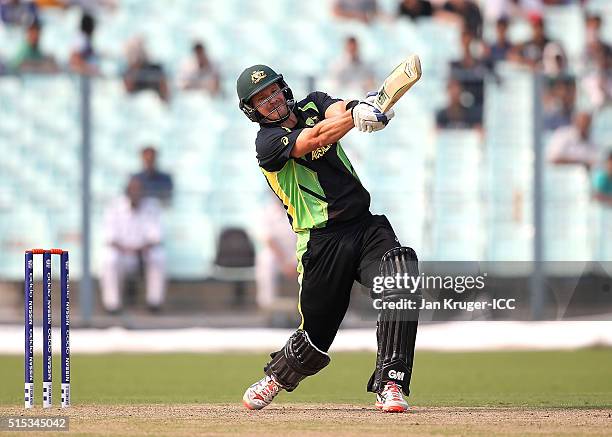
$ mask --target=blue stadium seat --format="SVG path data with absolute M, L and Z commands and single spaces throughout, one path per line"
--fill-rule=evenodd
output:
M 592 223 L 594 231 L 591 240 L 592 244 L 593 254 L 592 259 L 598 261 L 612 261 L 612 209 L 598 204 L 594 204 L 592 210 Z
M 185 279 L 199 279 L 207 277 L 212 264 L 215 248 L 215 229 L 205 214 L 184 214 L 176 212 L 165 217 L 165 246 L 167 253 L 168 273 L 171 277 Z
M 433 259 L 446 260 L 481 260 L 484 254 L 483 215 L 483 206 L 481 202 L 481 174 L 473 170 L 480 167 L 481 157 L 481 139 L 476 131 L 441 130 L 436 140 L 435 167 L 433 178 L 433 193 L 431 221 Z
M 581 166 L 560 166 L 548 165 L 545 170 L 544 215 L 544 223 L 546 259 L 553 261 L 586 261 L 591 259 L 592 253 L 589 238 L 590 219 L 589 214 L 590 194 L 589 178 L 587 172 Z
M 0 265 L 0 277 L 15 280 L 22 280 L 24 268 L 24 252 L 28 249 L 42 247 L 51 247 L 55 246 L 54 236 L 50 230 L 46 212 L 33 206 L 16 203 L 9 212 L 0 214 L 0 247 L 3 261 Z

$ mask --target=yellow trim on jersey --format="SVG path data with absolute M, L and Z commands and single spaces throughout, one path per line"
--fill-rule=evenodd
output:
M 296 219 L 296 214 L 294 205 L 291 204 L 289 196 L 283 191 L 278 180 L 278 172 L 270 172 L 260 167 L 264 175 L 268 181 L 273 190 L 276 194 L 281 200 L 287 209 L 287 211 L 294 222 Z
M 304 316 L 302 311 L 301 304 L 302 285 L 304 273 L 304 268 L 302 260 L 303 256 L 307 249 L 308 242 L 310 239 L 310 230 L 306 230 L 297 234 L 298 239 L 296 246 L 296 252 L 298 264 L 297 266 L 298 278 L 299 289 L 298 296 L 298 311 L 302 320 L 298 329 L 303 329 L 304 323 Z

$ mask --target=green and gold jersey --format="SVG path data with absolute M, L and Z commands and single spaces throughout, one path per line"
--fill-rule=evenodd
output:
M 283 203 L 294 231 L 299 232 L 309 229 L 326 227 L 334 223 L 350 220 L 368 212 L 370 204 L 370 195 L 361 183 L 339 142 L 321 147 L 300 158 L 290 157 L 291 151 L 302 129 L 311 127 L 325 118 L 325 112 L 328 107 L 340 99 L 334 99 L 322 92 L 313 92 L 304 99 L 296 103 L 294 111 L 298 119 L 297 125 L 291 129 L 283 127 L 262 125 L 256 139 L 257 159 L 269 185 Z

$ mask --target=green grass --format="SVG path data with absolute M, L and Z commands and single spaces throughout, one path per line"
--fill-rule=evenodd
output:
M 572 351 L 448 353 L 417 352 L 413 375 L 411 403 L 421 406 L 514 406 L 559 407 L 612 407 L 612 349 L 587 349 Z M 107 355 L 74 355 L 72 362 L 72 403 L 119 404 L 144 403 L 212 403 L 239 402 L 245 388 L 262 375 L 262 368 L 267 359 L 266 354 L 111 354 Z M 365 392 L 365 385 L 371 373 L 374 355 L 369 353 L 334 353 L 330 366 L 316 376 L 305 380 L 295 392 L 281 395 L 278 402 L 372 403 L 373 395 Z M 23 360 L 21 356 L 0 356 L 0 405 L 20 405 L 22 401 L 23 381 Z M 40 402 L 40 359 L 36 357 L 36 400 Z M 54 357 L 54 381 L 60 381 L 58 357 Z M 59 403 L 59 383 L 55 383 L 54 403 Z

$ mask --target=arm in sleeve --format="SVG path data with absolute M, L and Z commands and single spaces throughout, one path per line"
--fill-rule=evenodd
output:
M 257 135 L 256 144 L 257 158 L 260 167 L 267 171 L 279 171 L 291 157 L 291 152 L 296 142 L 299 135 L 303 129 L 298 129 L 291 131 L 287 131 L 282 128 L 265 128 Z
M 333 104 L 337 102 L 341 102 L 343 99 L 334 98 L 323 92 L 315 91 L 308 96 L 315 104 L 321 115 L 325 116 L 327 109 Z

